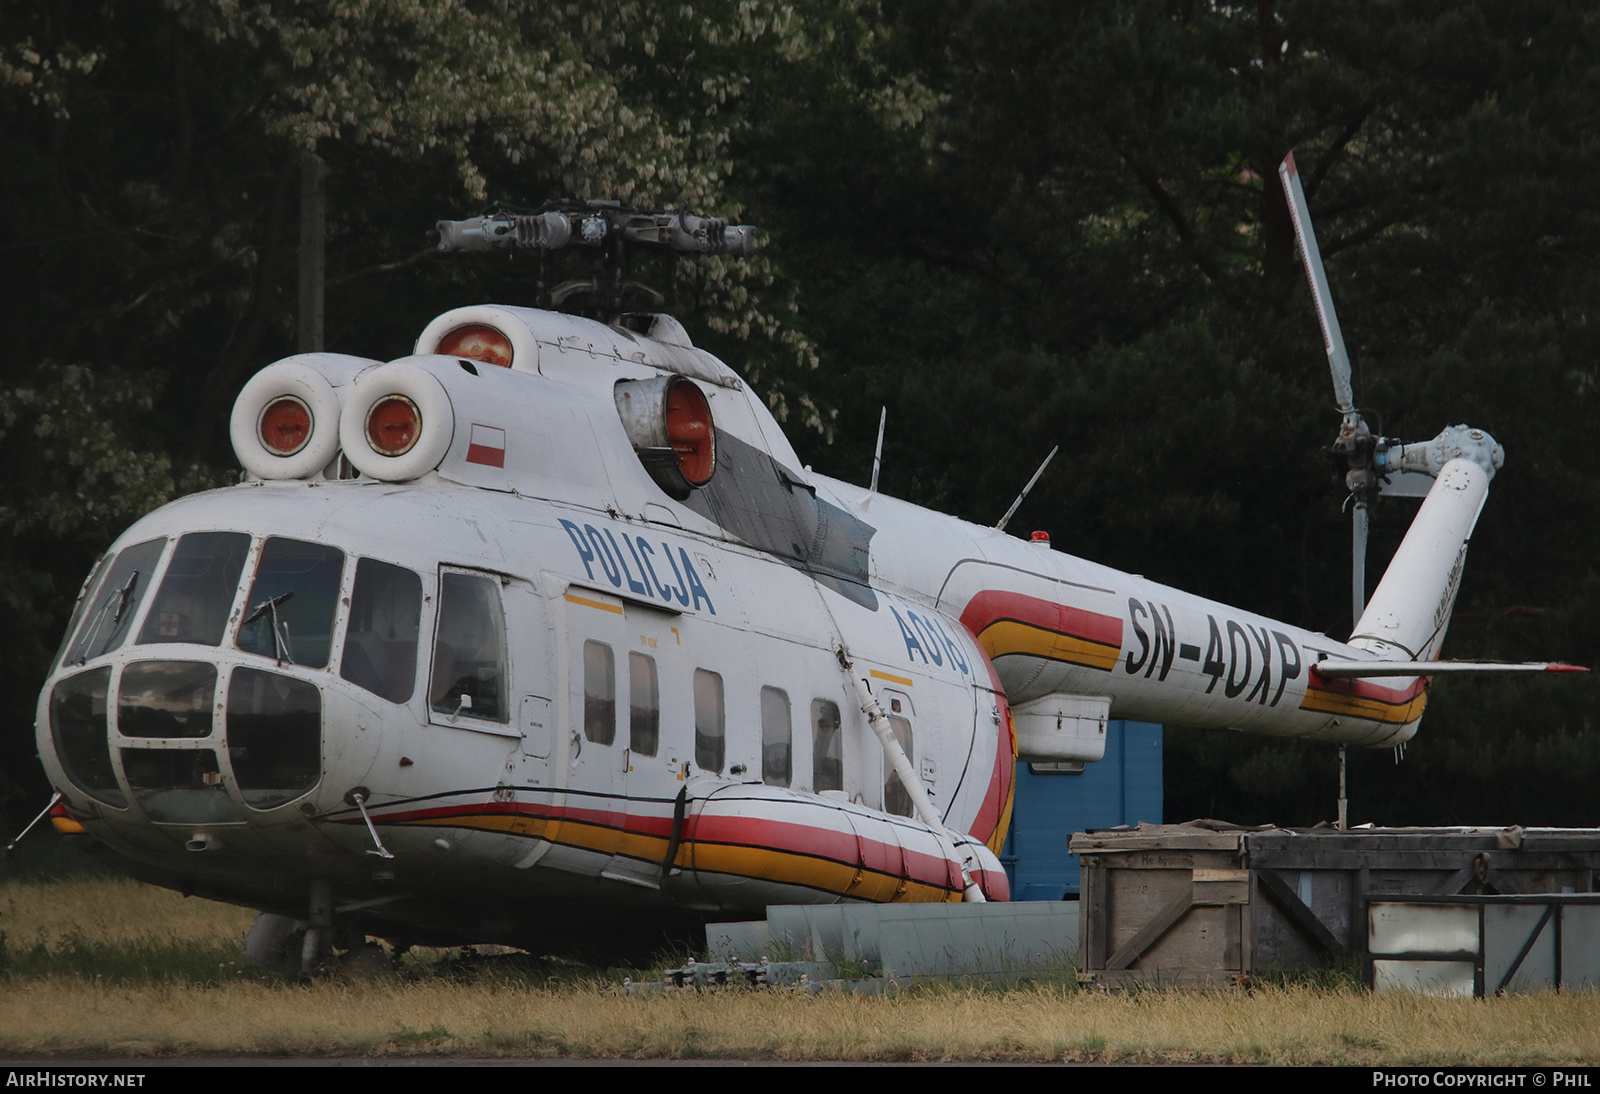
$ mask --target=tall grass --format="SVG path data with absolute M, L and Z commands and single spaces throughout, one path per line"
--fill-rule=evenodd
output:
M 9 981 L 62 977 L 116 984 L 172 981 L 195 984 L 213 984 L 242 973 L 238 963 L 240 940 L 254 913 L 204 900 L 186 900 L 177 894 L 121 878 L 80 878 L 56 882 L 13 882 L 0 886 L 0 978 Z
M 1600 1062 L 1600 994 L 1537 995 L 1473 1001 L 1391 994 L 1375 997 L 1353 988 L 1282 981 L 1244 992 L 1148 991 L 1120 995 L 1062 986 L 991 990 L 933 986 L 884 997 L 741 990 L 642 997 L 622 994 L 614 974 L 542 961 L 472 958 L 435 953 L 374 981 L 354 982 L 331 975 L 307 986 L 285 984 L 232 964 L 251 913 L 118 881 L 0 885 L 0 929 L 6 933 L 6 956 L 0 968 L 0 1055 L 103 1052 L 133 1056 L 236 1053 L 896 1060 L 987 1059 L 1258 1062 L 1296 1064 L 1489 1064 Z

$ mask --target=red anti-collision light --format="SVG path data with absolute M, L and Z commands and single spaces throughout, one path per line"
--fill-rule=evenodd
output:
M 453 329 L 440 340 L 435 350 L 437 354 L 471 359 L 496 366 L 510 368 L 514 353 L 508 338 L 496 328 L 482 324 L 473 324 Z
M 275 399 L 264 408 L 258 421 L 258 434 L 262 444 L 268 451 L 280 457 L 292 456 L 304 448 L 310 437 L 312 429 L 312 415 L 306 404 L 294 396 L 284 395 Z
M 399 456 L 409 451 L 417 443 L 422 427 L 420 412 L 414 402 L 403 395 L 393 394 L 378 400 L 368 412 L 365 431 L 369 445 L 375 452 L 387 456 Z
M 666 429 L 668 441 L 677 456 L 680 472 L 692 486 L 699 487 L 709 482 L 715 470 L 714 428 L 710 409 L 704 393 L 691 381 L 672 384 L 668 393 L 666 411 Z

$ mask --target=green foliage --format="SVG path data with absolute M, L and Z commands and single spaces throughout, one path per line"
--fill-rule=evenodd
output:
M 1428 5 L 1109 3 L 1058 5 L 1041 2 L 885 5 L 872 61 L 836 80 L 789 81 L 766 101 L 774 120 L 749 141 L 751 207 L 783 248 L 784 269 L 803 280 L 802 315 L 823 362 L 812 391 L 839 408 L 837 445 L 797 440 L 818 468 L 860 482 L 868 473 L 879 405 L 889 406 L 884 489 L 991 523 L 1054 443 L 1063 451 L 1014 520 L 1051 530 L 1056 547 L 1337 636 L 1348 632 L 1348 528 L 1338 476 L 1319 469 L 1318 450 L 1337 429 L 1325 362 L 1275 169 L 1295 151 L 1354 363 L 1357 400 L 1388 435 L 1421 440 L 1461 420 L 1489 429 L 1509 452 L 1474 541 L 1448 655 L 1596 661 L 1593 543 L 1600 539 L 1592 339 L 1600 219 L 1593 191 L 1597 16 L 1581 3 Z M 1421 735 L 1397 768 L 1387 751 L 1352 758 L 1357 820 L 1592 824 L 1593 683 L 1440 682 Z M 1301 824 L 1332 818 L 1338 783 L 1333 748 L 1229 735 L 1168 733 L 1168 814 Z M 1368 589 L 1408 524 L 1415 502 L 1387 501 L 1375 509 Z M 862 81 L 915 90 L 921 113 L 890 122 Z
M 313 150 L 329 165 L 328 348 L 382 359 L 403 355 L 431 315 L 486 298 L 521 304 L 532 296 L 529 269 L 449 260 L 426 248 L 422 231 L 441 217 L 469 215 L 487 196 L 516 201 L 605 196 L 737 216 L 728 148 L 750 59 L 777 66 L 809 49 L 805 22 L 778 3 L 715 0 L 658 8 L 640 3 L 469 5 L 449 0 L 383 0 L 355 5 L 221 4 L 197 0 L 73 3 L 51 0 L 10 12 L 0 40 L 0 307 L 7 320 L 6 367 L 0 377 L 0 577 L 0 679 L 6 684 L 0 706 L 0 815 L 19 816 L 44 797 L 27 728 L 48 655 L 92 560 L 127 523 L 176 494 L 220 483 L 236 472 L 227 453 L 227 409 L 254 370 L 294 351 L 299 159 Z M 694 276 L 691 325 L 743 350 L 734 355 L 798 410 L 797 421 L 822 424 L 806 393 L 785 380 L 812 363 L 808 343 L 794 328 L 768 258 L 710 263 Z

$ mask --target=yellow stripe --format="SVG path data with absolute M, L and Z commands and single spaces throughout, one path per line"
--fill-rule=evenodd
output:
M 1052 631 L 1017 621 L 1003 620 L 990 625 L 980 634 L 980 641 L 992 659 L 1007 654 L 1027 654 L 1109 671 L 1116 667 L 1121 648 Z
M 571 818 L 553 819 L 520 815 L 488 814 L 453 818 L 420 818 L 399 822 L 410 826 L 427 827 L 452 827 L 504 832 L 525 837 L 558 841 L 565 845 L 606 854 L 622 854 L 641 859 L 659 861 L 665 856 L 668 840 L 643 834 L 623 832 L 609 826 Z M 684 865 L 684 854 L 680 851 L 678 865 Z
M 759 847 L 685 841 L 680 847 L 673 865 L 685 869 L 697 869 L 805 886 L 877 903 L 902 902 L 918 903 L 959 901 L 962 893 L 869 869 L 806 855 Z M 554 841 L 558 831 L 561 844 L 602 853 L 621 854 L 644 861 L 659 861 L 665 856 L 668 841 L 655 836 L 628 833 L 569 819 L 562 821 L 516 815 L 490 814 L 450 818 L 418 818 L 398 823 L 421 827 L 449 827 L 502 832 Z
M 868 869 L 798 854 L 748 846 L 696 843 L 693 849 L 693 869 L 758 878 L 783 883 L 798 884 L 876 903 L 904 902 L 921 903 L 961 900 L 961 893 Z
M 912 679 L 872 669 L 869 673 L 871 677 L 908 687 L 914 686 Z
M 564 598 L 569 602 L 617 614 L 625 614 L 624 609 L 619 605 L 614 605 L 582 597 L 570 593 Z
M 1409 701 L 1397 706 L 1379 700 L 1358 696 L 1351 696 L 1309 688 L 1301 704 L 1301 709 L 1319 712 L 1344 715 L 1397 725 L 1406 724 L 1421 717 L 1427 702 L 1427 691 L 1420 692 Z
M 1011 760 L 1013 767 L 1011 780 L 1008 787 L 1007 798 L 999 821 L 985 845 L 998 856 L 1001 854 L 1013 815 L 1016 785 L 1015 756 Z

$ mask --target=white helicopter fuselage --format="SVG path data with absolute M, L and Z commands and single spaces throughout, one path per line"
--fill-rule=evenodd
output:
M 143 518 L 119 538 L 89 581 L 37 711 L 39 754 L 74 818 L 137 875 L 170 887 L 303 918 L 326 917 L 397 941 L 630 946 L 779 903 L 1006 898 L 997 852 L 1006 832 L 1015 759 L 1093 762 L 1111 716 L 1381 746 L 1409 739 L 1426 703 L 1427 678 L 1331 679 L 1316 665 L 1435 655 L 1490 472 L 1468 459 L 1449 462 L 1409 544 L 1414 558 L 1390 573 L 1349 645 L 808 472 L 763 404 L 735 375 L 660 316 L 646 334 L 531 309 L 483 307 L 447 312 L 423 331 L 417 356 L 386 364 L 322 353 L 291 358 L 258 373 L 234 409 L 234 445 L 250 473 L 241 485 L 184 498 Z M 648 419 L 686 382 L 705 396 L 715 468 L 683 488 Z M 490 328 L 502 338 L 509 368 L 441 347 L 464 329 Z M 286 455 L 266 443 L 286 397 L 308 411 L 305 443 Z M 409 416 L 383 452 L 381 403 Z M 935 818 L 894 768 L 903 757 Z

